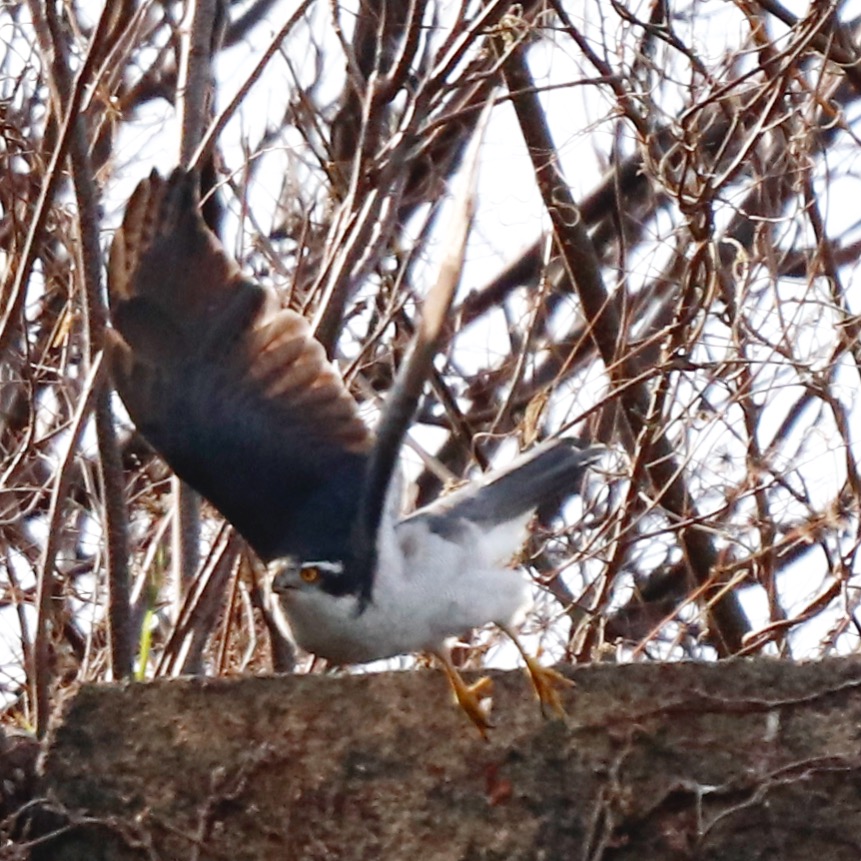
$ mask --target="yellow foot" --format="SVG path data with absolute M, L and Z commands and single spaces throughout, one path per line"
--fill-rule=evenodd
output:
M 560 690 L 574 686 L 573 682 L 554 669 L 539 665 L 535 659 L 524 654 L 526 665 L 533 687 L 541 705 L 542 712 L 546 718 L 548 706 L 557 717 L 564 717 L 566 713 L 561 701 Z
M 535 692 L 540 702 L 542 713 L 546 718 L 548 706 L 557 717 L 565 717 L 565 712 L 559 692 L 566 688 L 574 687 L 574 683 L 557 671 L 551 668 L 541 666 L 536 659 L 527 653 L 513 629 L 499 624 L 500 629 L 509 636 L 521 654 L 523 658 Z
M 483 701 L 489 697 L 492 691 L 492 680 L 486 677 L 480 679 L 472 685 L 468 685 L 457 675 L 460 685 L 456 686 L 452 683 L 456 701 L 478 730 L 482 737 L 487 740 L 487 730 L 491 729 L 493 725 L 490 720 L 490 708 Z
M 441 662 L 452 688 L 456 701 L 478 730 L 482 737 L 487 740 L 487 731 L 493 727 L 490 718 L 490 708 L 482 702 L 489 697 L 492 691 L 492 680 L 486 677 L 480 679 L 472 685 L 467 685 L 452 663 L 448 655 L 439 652 L 437 656 Z

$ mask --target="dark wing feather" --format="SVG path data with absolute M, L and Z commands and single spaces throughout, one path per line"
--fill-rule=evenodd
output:
M 137 186 L 112 245 L 109 266 L 109 289 L 114 330 L 109 337 L 110 362 L 116 387 L 137 427 L 177 474 L 215 505 L 265 560 L 289 554 L 310 558 L 336 558 L 349 534 L 372 440 L 354 401 L 303 318 L 292 311 L 279 308 L 276 297 L 266 288 L 246 280 L 199 215 L 196 175 L 178 169 L 165 181 L 155 173 Z

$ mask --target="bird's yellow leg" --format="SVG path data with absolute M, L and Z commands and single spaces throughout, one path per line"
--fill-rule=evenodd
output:
M 487 741 L 487 730 L 493 726 L 490 720 L 490 709 L 481 702 L 488 697 L 492 690 L 492 680 L 486 677 L 480 679 L 472 685 L 467 685 L 453 664 L 447 652 L 440 651 L 435 653 L 445 672 L 454 694 L 456 701 L 474 724 L 483 738 Z
M 500 629 L 511 638 L 523 658 L 534 689 L 541 705 L 542 713 L 546 715 L 548 706 L 558 717 L 564 717 L 566 713 L 561 701 L 560 690 L 574 686 L 573 682 L 554 669 L 541 666 L 536 659 L 527 653 L 514 631 L 507 627 L 500 625 Z

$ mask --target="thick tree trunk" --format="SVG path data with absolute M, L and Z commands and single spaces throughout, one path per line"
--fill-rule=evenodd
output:
M 449 702 L 442 673 L 426 671 L 338 677 L 309 676 L 86 686 L 68 703 L 53 732 L 44 765 L 43 788 L 56 813 L 38 817 L 53 826 L 70 825 L 58 838 L 34 847 L 33 859 L 279 859 L 415 859 L 615 859 L 858 859 L 861 855 L 861 661 L 832 660 L 816 664 L 741 660 L 718 664 L 596 666 L 575 670 L 576 687 L 566 697 L 569 719 L 543 721 L 520 673 L 494 673 L 496 728 L 486 743 Z

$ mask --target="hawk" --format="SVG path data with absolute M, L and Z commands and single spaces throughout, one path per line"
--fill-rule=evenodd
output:
M 438 657 L 462 706 L 483 736 L 491 723 L 485 703 L 490 681 L 466 685 L 452 663 L 448 643 L 469 630 L 493 622 L 510 635 L 521 651 L 541 703 L 561 712 L 558 690 L 567 680 L 527 655 L 513 631 L 530 605 L 530 587 L 521 572 L 507 565 L 526 538 L 528 522 L 541 503 L 575 493 L 586 468 L 600 457 L 600 447 L 580 448 L 566 437 L 538 445 L 502 470 L 467 485 L 406 516 L 401 516 L 395 479 L 383 488 L 368 554 L 356 524 L 361 522 L 376 439 L 359 416 L 358 406 L 302 315 L 281 306 L 274 292 L 244 277 L 200 215 L 197 174 L 177 168 L 166 180 L 154 172 L 136 187 L 112 244 L 108 267 L 112 328 L 107 337 L 113 382 L 134 424 L 177 475 L 203 495 L 233 525 L 268 566 L 271 590 L 298 646 L 337 665 L 357 664 L 408 653 L 427 652 Z

